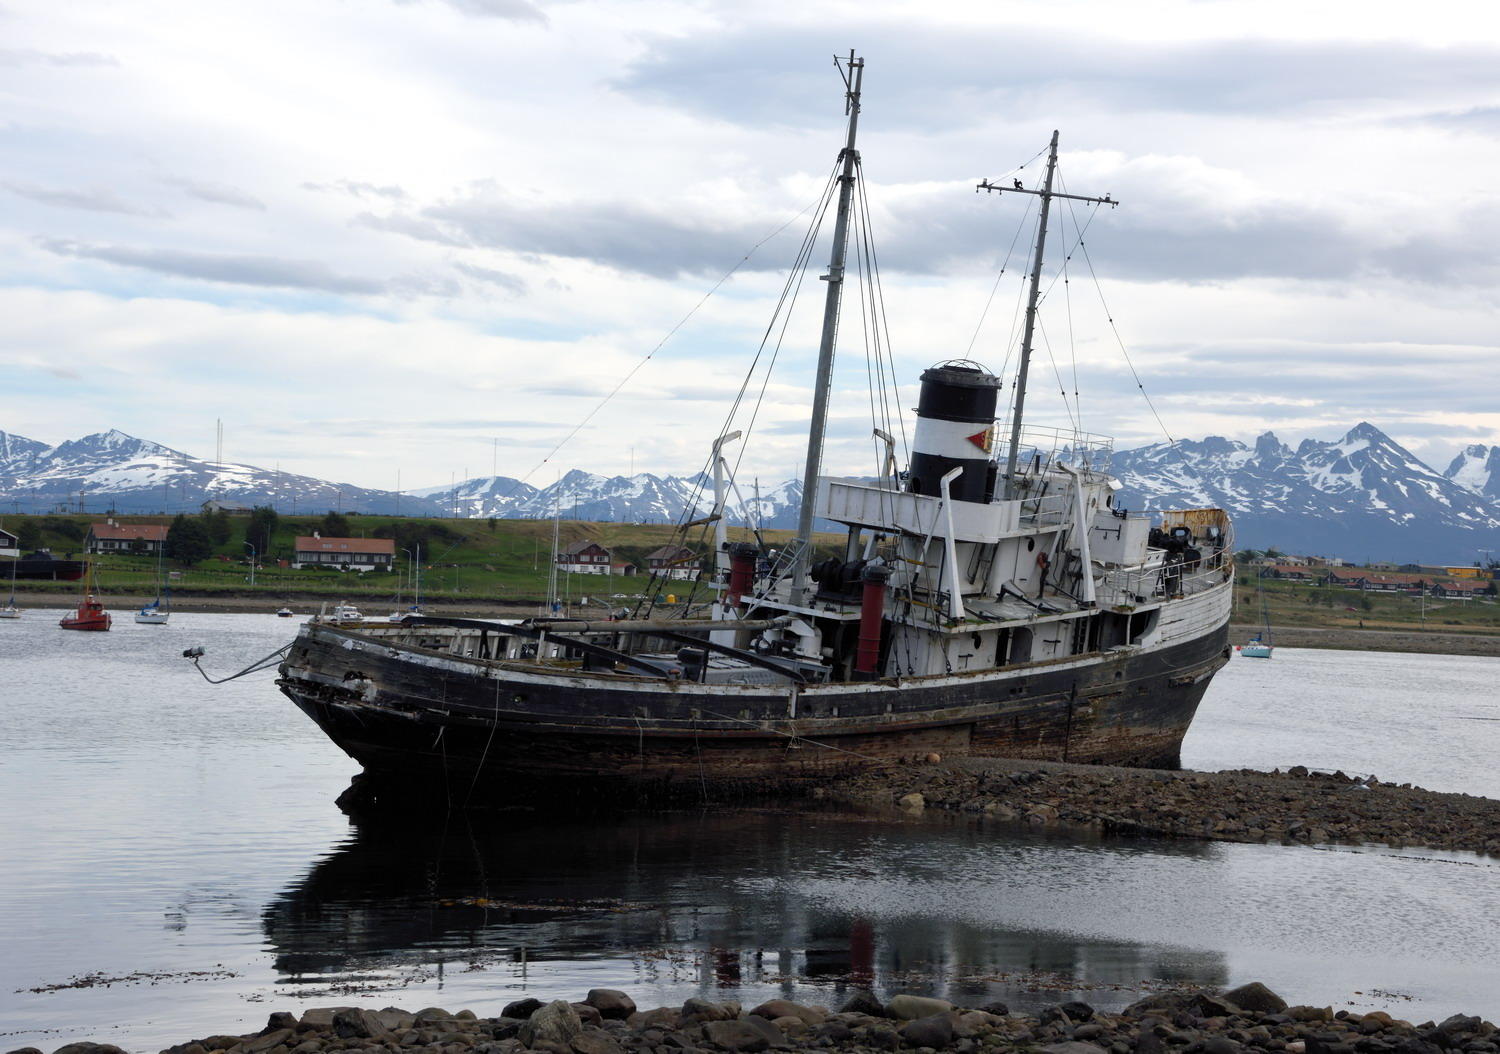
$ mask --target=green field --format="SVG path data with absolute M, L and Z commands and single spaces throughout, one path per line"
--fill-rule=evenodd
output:
M 421 549 L 421 590 L 424 600 L 456 599 L 519 604 L 546 600 L 554 529 L 553 521 L 433 519 L 348 514 L 350 537 L 376 537 L 379 529 L 426 532 Z M 291 562 L 295 538 L 322 529 L 322 516 L 282 516 L 266 557 L 258 559 L 252 586 L 245 538 L 247 517 L 229 517 L 230 538 L 214 546 L 211 556 L 188 566 L 167 556 L 163 564 L 172 591 L 188 596 L 213 594 L 272 598 L 387 599 L 410 602 L 411 562 L 398 541 L 396 570 L 363 572 L 280 567 L 278 561 Z M 678 529 L 669 525 L 562 521 L 557 528 L 560 547 L 588 538 L 609 548 L 616 563 L 634 563 L 641 571 L 634 575 L 560 575 L 559 593 L 576 602 L 582 595 L 609 600 L 619 593 L 629 597 L 648 589 L 645 554 L 678 539 Z M 156 591 L 156 557 L 121 553 L 92 556 L 101 594 L 150 595 Z M 59 557 L 83 558 L 82 538 L 98 515 L 6 516 L 0 525 L 15 534 L 29 520 L 39 529 L 40 543 Z M 712 532 L 694 527 L 685 543 L 697 553 L 712 554 Z M 55 592 L 77 588 L 74 584 L 20 581 L 16 592 Z M 119 524 L 171 524 L 168 516 L 115 516 Z M 692 583 L 660 581 L 653 591 L 663 594 L 686 594 Z M 792 531 L 763 531 L 769 545 L 785 544 Z M 744 528 L 732 528 L 731 540 L 751 537 Z M 698 599 L 708 599 L 704 587 L 699 585 Z M 828 535 L 829 552 L 838 540 Z
M 1308 583 L 1267 578 L 1260 581 L 1272 626 L 1292 626 L 1382 629 L 1418 629 L 1491 633 L 1500 632 L 1500 603 L 1493 597 L 1465 600 L 1385 594 Z M 1235 622 L 1252 624 L 1260 620 L 1260 602 L 1254 568 L 1241 568 L 1237 574 Z

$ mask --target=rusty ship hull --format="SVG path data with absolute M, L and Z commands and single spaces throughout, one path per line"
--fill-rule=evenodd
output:
M 364 766 L 362 793 L 380 802 L 438 800 L 452 808 L 582 799 L 639 801 L 725 798 L 790 793 L 874 765 L 918 760 L 931 753 L 1176 768 L 1181 743 L 1211 677 L 1229 658 L 1227 626 L 1187 641 L 1148 649 L 1125 649 L 965 674 L 854 684 L 732 688 L 638 678 L 512 669 L 505 663 L 454 657 L 345 628 L 313 624 L 305 628 L 283 665 L 279 686 L 341 749 Z

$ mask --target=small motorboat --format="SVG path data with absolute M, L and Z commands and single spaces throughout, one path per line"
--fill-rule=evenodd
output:
M 288 607 L 283 606 L 274 613 L 281 618 L 290 618 L 295 616 L 293 610 Z
M 65 629 L 85 631 L 106 631 L 110 629 L 112 621 L 111 616 L 93 594 L 86 594 L 74 613 L 63 617 L 59 622 L 59 626 Z
M 1262 640 L 1260 635 L 1252 638 L 1239 648 L 1240 655 L 1247 658 L 1272 658 L 1273 646 L 1268 642 Z
M 335 623 L 343 624 L 356 623 L 364 621 L 364 617 L 357 608 L 352 605 L 342 603 L 335 606 L 329 619 Z
M 0 619 L 18 619 L 22 617 L 22 610 L 11 603 L 9 603 L 0 608 Z

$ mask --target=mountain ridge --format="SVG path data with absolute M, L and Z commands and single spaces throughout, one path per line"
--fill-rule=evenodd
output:
M 1469 562 L 1480 548 L 1500 550 L 1500 446 L 1468 445 L 1439 473 L 1368 421 L 1361 421 L 1336 440 L 1303 439 L 1294 449 L 1268 429 L 1249 444 L 1221 436 L 1176 440 L 1115 452 L 1113 466 L 1123 485 L 1118 504 L 1137 510 L 1217 505 L 1231 511 L 1239 546 L 1322 553 L 1354 559 L 1392 557 Z M 508 476 L 478 477 L 397 494 L 239 464 L 218 464 L 114 429 L 51 445 L 0 430 L 0 505 L 40 512 L 81 502 L 122 512 L 192 511 L 210 497 L 250 504 L 272 504 L 284 511 L 320 512 L 335 508 L 368 513 L 538 519 L 557 515 L 579 520 L 669 522 L 706 515 L 712 504 L 712 484 L 700 475 L 605 475 L 574 468 L 542 488 Z M 754 496 L 742 490 L 731 499 L 731 521 L 743 525 L 749 516 L 768 528 L 795 528 L 801 497 L 801 480 L 787 479 Z

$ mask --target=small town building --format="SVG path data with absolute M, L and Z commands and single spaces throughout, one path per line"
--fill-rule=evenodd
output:
M 1296 564 L 1278 563 L 1266 567 L 1263 573 L 1268 577 L 1296 581 L 1310 581 L 1321 577 L 1317 570 L 1309 569 L 1305 564 Z
M 1393 572 L 1391 573 L 1366 573 L 1364 587 L 1367 591 L 1419 595 L 1427 588 L 1428 582 L 1422 575 L 1406 573 Z
M 6 556 L 19 557 L 19 539 L 17 535 L 0 527 L 0 555 Z
M 610 565 L 610 572 L 612 575 L 629 576 L 634 576 L 637 572 L 637 567 L 633 563 L 625 562 L 615 562 Z
M 204 513 L 213 513 L 221 511 L 231 515 L 248 515 L 253 511 L 253 507 L 241 502 L 219 499 L 212 499 L 202 503 L 201 508 Z
M 558 570 L 565 573 L 576 573 L 606 575 L 610 573 L 613 561 L 609 550 L 598 543 L 587 538 L 571 544 L 556 554 L 556 565 Z
M 296 538 L 292 568 L 297 569 L 332 566 L 342 570 L 392 570 L 394 563 L 395 543 L 393 539 L 323 537 L 317 531 L 311 536 L 300 536 Z
M 1326 570 L 1320 580 L 1325 585 L 1350 589 L 1364 589 L 1367 572 L 1356 568 L 1333 567 Z
M 1488 595 L 1490 584 L 1487 580 L 1459 579 L 1448 579 L 1434 582 L 1431 587 L 1430 592 L 1432 596 L 1456 599 L 1471 599 L 1477 596 Z
M 103 523 L 92 523 L 84 540 L 85 552 L 92 554 L 127 552 L 146 553 L 154 555 L 164 548 L 168 529 L 167 525 L 143 524 L 122 525 L 111 519 Z
M 651 575 L 668 579 L 693 580 L 698 578 L 701 566 L 701 562 L 695 553 L 683 546 L 669 544 L 661 547 L 648 554 L 646 560 L 648 571 Z

